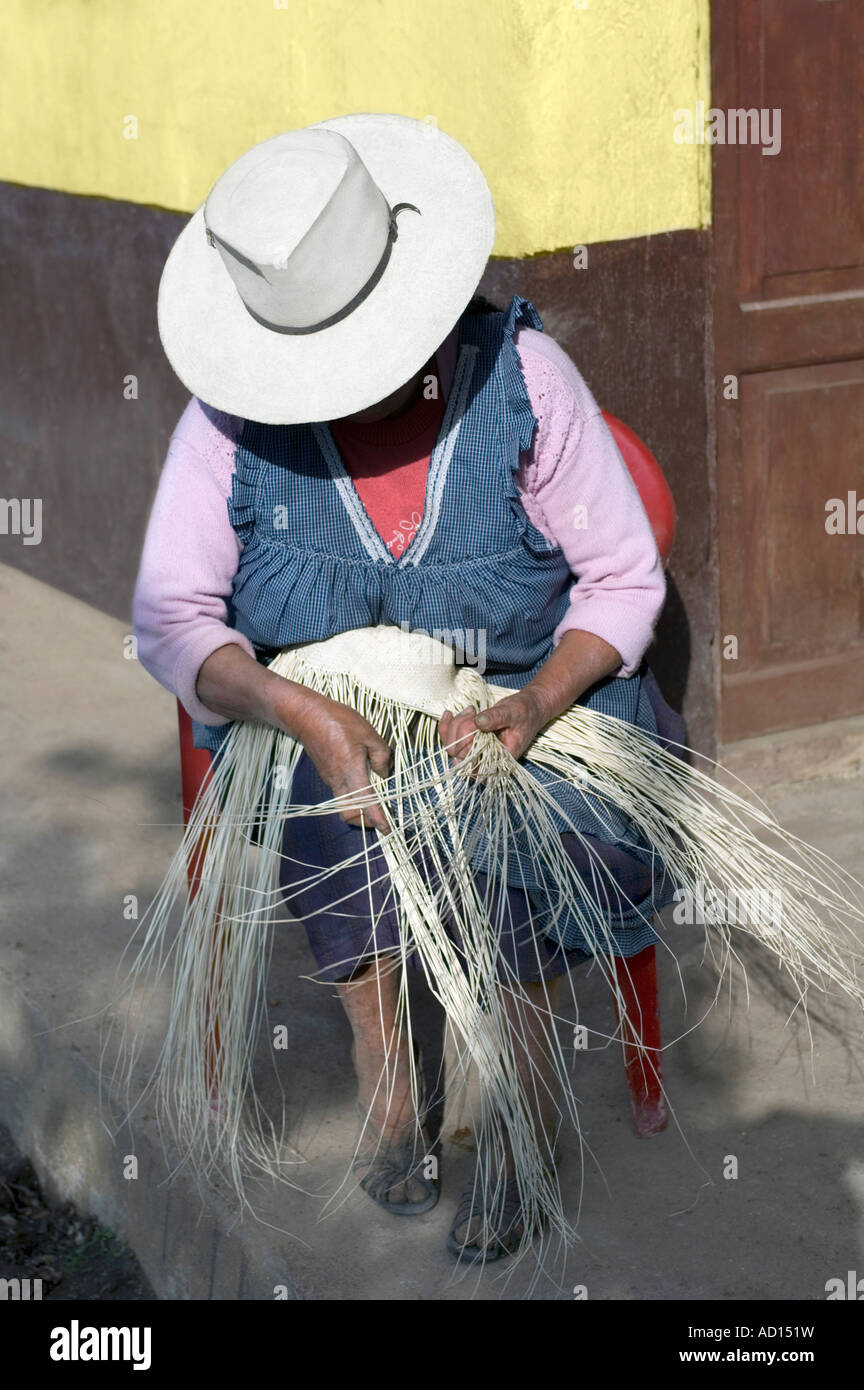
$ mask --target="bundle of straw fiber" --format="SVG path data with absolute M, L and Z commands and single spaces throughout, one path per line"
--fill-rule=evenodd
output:
M 392 773 L 385 779 L 371 774 L 368 798 L 383 806 L 391 833 L 379 836 L 397 901 L 402 956 L 416 951 L 430 988 L 442 1005 L 465 1064 L 474 1064 L 479 1082 L 478 1147 L 493 1165 L 509 1143 L 524 1217 L 524 1247 L 542 1227 L 571 1238 L 547 1144 L 534 1129 L 503 996 L 495 888 L 507 881 L 514 830 L 518 830 L 520 873 L 558 886 L 542 928 L 553 936 L 578 902 L 584 934 L 622 1012 L 626 1007 L 610 957 L 608 900 L 621 895 L 598 859 L 592 900 L 561 843 L 559 807 L 530 766 L 545 768 L 603 805 L 620 812 L 659 856 L 676 884 L 704 905 L 706 937 L 713 959 L 723 967 L 736 955 L 735 934 L 748 933 L 774 955 L 804 1003 L 809 989 L 838 989 L 864 1008 L 858 925 L 864 922 L 858 883 L 837 864 L 782 829 L 769 813 L 675 756 L 640 729 L 577 704 L 545 728 L 522 761 L 516 761 L 493 733 L 477 733 L 467 759 L 453 764 L 439 742 L 439 719 L 444 710 L 484 709 L 513 691 L 487 683 L 473 668 L 456 667 L 452 649 L 423 634 L 384 627 L 352 632 L 276 655 L 269 669 L 352 707 L 366 717 L 393 748 Z M 139 930 L 145 933 L 128 979 L 132 991 L 172 974 L 168 1027 L 149 1083 L 182 1157 L 203 1174 L 224 1173 L 242 1198 L 245 1177 L 255 1171 L 287 1178 L 282 1133 L 263 1112 L 254 1087 L 253 1055 L 262 1021 L 284 824 L 288 817 L 330 814 L 358 796 L 309 806 L 292 803 L 292 777 L 303 748 L 288 734 L 256 723 L 236 722 L 196 802 L 181 846 Z M 730 926 L 723 904 L 767 895 L 783 913 Z M 549 1040 L 567 1114 L 578 1124 L 562 1047 Z M 121 1051 L 131 1071 L 138 1049 L 132 1024 Z M 481 896 L 472 870 L 481 852 L 490 890 Z M 187 863 L 198 855 L 198 893 L 187 897 Z M 403 970 L 399 1016 L 410 1037 L 410 1013 Z M 210 1120 L 214 1075 L 218 1084 L 222 1123 Z M 458 923 L 461 946 L 444 928 L 445 919 Z M 172 940 L 172 911 L 182 905 L 182 919 Z

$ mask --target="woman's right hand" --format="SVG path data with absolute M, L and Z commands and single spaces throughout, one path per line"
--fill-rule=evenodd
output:
M 340 702 L 307 691 L 310 697 L 299 714 L 294 704 L 291 713 L 292 732 L 299 738 L 321 777 L 337 798 L 355 792 L 365 798 L 370 795 L 369 768 L 382 777 L 389 774 L 392 754 L 389 746 L 364 717 Z M 389 834 L 387 819 L 379 805 L 374 802 L 363 808 L 346 805 L 338 814 L 348 824 L 375 828 Z
M 363 797 L 370 796 L 369 767 L 380 776 L 388 776 L 392 751 L 367 720 L 347 706 L 274 673 L 233 642 L 215 650 L 202 665 L 198 673 L 196 691 L 202 703 L 226 719 L 255 719 L 281 729 L 302 743 L 324 781 L 336 796 L 359 792 Z M 374 802 L 364 809 L 346 805 L 338 814 L 349 824 L 370 826 L 387 833 L 389 828 L 381 807 Z

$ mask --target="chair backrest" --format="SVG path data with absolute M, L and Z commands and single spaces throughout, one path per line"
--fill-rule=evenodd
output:
M 629 427 L 610 413 L 603 411 L 603 417 L 612 434 L 631 475 L 651 524 L 663 565 L 667 563 L 674 537 L 677 517 L 674 499 L 658 462 L 647 446 Z

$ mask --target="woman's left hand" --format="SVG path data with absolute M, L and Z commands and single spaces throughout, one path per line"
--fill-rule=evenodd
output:
M 477 713 L 470 707 L 456 715 L 446 711 L 440 719 L 439 732 L 442 745 L 454 745 L 447 750 L 454 761 L 462 761 L 469 753 L 475 731 L 496 732 L 504 745 L 516 759 L 521 757 L 551 717 L 539 693 L 527 687 L 501 700 L 488 710 Z
M 568 709 L 592 685 L 620 668 L 623 660 L 617 649 L 592 633 L 578 629 L 569 629 L 538 672 L 521 690 L 502 699 L 485 712 L 475 714 L 473 709 L 464 710 L 454 716 L 446 712 L 441 719 L 439 729 L 442 745 L 453 744 L 449 755 L 460 762 L 468 754 L 476 730 L 495 731 L 504 745 L 517 760 L 524 754 L 539 732 L 551 721 Z

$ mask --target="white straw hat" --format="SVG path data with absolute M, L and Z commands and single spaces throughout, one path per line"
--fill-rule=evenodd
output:
M 362 411 L 394 392 L 422 368 L 456 323 L 477 288 L 494 241 L 494 208 L 484 174 L 464 148 L 432 124 L 397 115 L 360 114 L 340 117 L 279 135 L 252 148 L 226 170 L 177 238 L 164 267 L 158 297 L 159 331 L 168 360 L 186 387 L 208 405 L 240 417 L 273 424 L 325 421 Z

